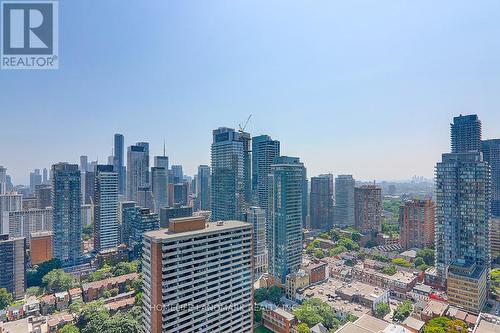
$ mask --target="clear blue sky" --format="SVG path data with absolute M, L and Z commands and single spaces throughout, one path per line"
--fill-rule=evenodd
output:
M 500 1 L 330 1 L 266 1 L 62 0 L 60 4 L 60 69 L 56 71 L 0 71 L 0 165 L 5 165 L 16 183 L 27 182 L 30 169 L 47 167 L 55 161 L 77 162 L 82 153 L 103 161 L 111 152 L 113 132 L 124 133 L 127 146 L 137 141 L 150 141 L 152 154 L 160 154 L 164 137 L 172 164 L 183 164 L 187 173 L 193 174 L 197 165 L 209 163 L 211 130 L 219 126 L 237 127 L 251 112 L 253 116 L 247 128 L 253 135 L 268 134 L 282 142 L 282 154 L 302 157 L 311 175 L 325 172 L 352 173 L 359 179 L 406 179 L 415 174 L 430 177 L 441 153 L 449 150 L 449 124 L 453 116 L 462 113 L 477 113 L 482 121 L 484 137 L 500 137 Z

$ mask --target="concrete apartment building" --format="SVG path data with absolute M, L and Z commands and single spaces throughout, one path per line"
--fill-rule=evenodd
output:
M 228 221 L 207 223 L 204 217 L 189 217 L 170 220 L 169 229 L 162 229 L 145 233 L 143 245 L 143 262 L 144 284 L 143 315 L 144 331 L 148 333 L 174 332 L 219 332 L 250 333 L 253 329 L 253 320 L 252 297 L 253 293 L 252 240 L 252 227 L 249 223 L 238 221 Z

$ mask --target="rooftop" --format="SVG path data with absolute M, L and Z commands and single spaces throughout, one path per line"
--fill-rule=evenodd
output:
M 132 273 L 128 274 L 115 277 L 97 281 L 88 283 L 84 283 L 82 286 L 82 291 L 86 291 L 89 289 L 99 289 L 109 284 L 122 283 L 130 280 L 134 280 L 138 278 L 140 276 L 136 273 Z
M 245 227 L 250 227 L 251 224 L 241 221 L 231 220 L 233 221 L 215 222 L 207 222 L 204 229 L 194 230 L 182 232 L 173 232 L 166 229 L 162 229 L 148 232 L 144 233 L 144 236 L 149 237 L 153 239 L 158 241 L 181 237 L 185 237 L 189 236 L 200 235 L 206 233 L 215 233 L 228 230 L 237 229 Z

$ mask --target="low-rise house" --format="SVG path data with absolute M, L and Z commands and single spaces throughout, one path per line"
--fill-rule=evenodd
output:
M 63 310 L 68 308 L 70 301 L 70 297 L 68 292 L 66 291 L 62 292 L 59 292 L 54 294 L 56 302 L 56 309 L 59 311 Z
M 424 275 L 424 284 L 428 285 L 434 288 L 435 289 L 440 289 L 442 288 L 441 284 L 441 280 L 438 275 L 437 271 L 435 267 L 430 267 L 425 270 Z
M 268 301 L 264 301 L 259 304 L 262 309 L 262 320 L 263 326 L 275 333 L 291 333 L 292 327 L 297 324 L 297 320 L 293 314 L 283 309 Z
M 125 299 L 117 300 L 113 302 L 105 304 L 105 307 L 109 310 L 111 314 L 113 314 L 119 311 L 124 311 L 129 309 L 133 307 L 135 302 L 135 297 L 130 297 Z
M 36 297 L 32 296 L 27 299 L 25 304 L 24 305 L 24 311 L 26 316 L 39 316 L 40 314 L 40 302 Z
M 414 286 L 409 294 L 410 298 L 415 301 L 428 301 L 432 293 L 432 289 L 430 286 L 423 284 L 418 284 Z
M 354 278 L 365 283 L 387 289 L 391 290 L 391 296 L 400 299 L 406 299 L 406 294 L 411 291 L 414 286 L 415 286 L 418 279 L 418 275 L 398 269 L 398 271 L 393 275 L 388 275 L 376 270 L 358 265 L 353 268 L 353 273 Z
M 83 284 L 82 286 L 83 296 L 84 301 L 88 302 L 96 300 L 104 296 L 104 292 L 116 288 L 121 293 L 125 292 L 127 286 L 131 287 L 132 281 L 138 278 L 138 273 L 132 273 L 107 279 Z
M 425 322 L 411 316 L 409 316 L 403 321 L 401 325 L 413 333 L 420 333 L 423 331 L 423 327 L 425 324 Z
M 321 262 L 313 263 L 309 264 L 306 268 L 307 272 L 309 276 L 310 284 L 314 284 L 320 282 L 324 280 L 328 277 L 327 273 L 327 269 L 328 265 L 326 262 L 319 261 Z
M 321 323 L 318 323 L 310 329 L 310 332 L 313 333 L 328 333 L 328 329 Z
M 24 304 L 20 304 L 12 306 L 11 306 L 6 309 L 6 313 L 5 314 L 7 321 L 13 321 L 18 320 L 24 318 L 25 314 L 24 309 Z
M 40 306 L 41 314 L 43 315 L 47 315 L 54 312 L 56 309 L 56 300 L 55 295 L 51 294 L 49 295 L 44 295 L 40 300 Z
M 422 319 L 425 323 L 426 322 L 436 317 L 444 316 L 446 313 L 449 307 L 450 306 L 446 303 L 430 299 L 421 314 L 421 321 Z
M 361 304 L 375 311 L 375 308 L 377 304 L 382 302 L 387 304 L 389 301 L 389 292 L 387 289 L 383 289 L 356 281 L 341 287 L 336 290 L 336 295 L 343 299 L 347 301 Z
M 74 323 L 75 319 L 72 314 L 64 313 L 59 313 L 49 317 L 47 320 L 47 333 L 54 333 L 58 332 L 61 328 L 70 323 Z
M 70 298 L 70 302 L 72 303 L 74 302 L 82 299 L 82 292 L 81 288 L 73 288 L 68 291 Z
M 296 300 L 296 294 L 297 290 L 305 287 L 310 284 L 309 279 L 309 275 L 302 269 L 294 273 L 286 275 L 285 288 L 285 295 L 288 299 L 292 300 Z

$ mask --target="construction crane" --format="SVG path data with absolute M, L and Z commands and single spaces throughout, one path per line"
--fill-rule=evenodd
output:
M 238 132 L 243 133 L 245 130 L 251 117 L 252 117 L 252 114 L 250 114 L 247 119 L 246 122 L 245 121 L 243 128 L 240 123 L 239 125 L 238 123 L 239 128 Z

